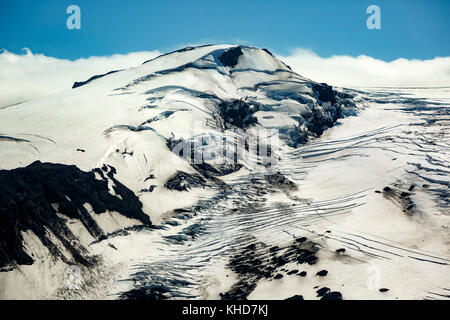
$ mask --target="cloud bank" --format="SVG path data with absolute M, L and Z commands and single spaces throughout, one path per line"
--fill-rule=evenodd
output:
M 408 60 L 402 58 L 389 62 L 362 55 L 355 57 L 341 55 L 322 58 L 310 50 L 300 49 L 295 49 L 290 56 L 280 56 L 281 60 L 288 64 L 293 70 L 303 76 L 319 82 L 326 82 L 332 85 L 351 87 L 386 86 L 450 86 L 450 57 L 438 57 L 428 60 Z
M 355 87 L 374 86 L 450 86 L 450 57 L 438 57 L 428 60 L 415 60 L 399 59 L 389 62 L 382 61 L 368 56 L 334 56 L 326 58 L 321 57 L 310 50 L 296 49 L 288 56 L 278 56 L 296 72 L 315 81 L 324 82 L 337 86 Z M 159 55 L 159 51 L 134 52 L 129 54 L 94 57 L 72 61 L 50 57 L 40 54 L 34 54 L 27 48 L 23 54 L 16 54 L 4 50 L 0 54 L 0 107 L 11 105 L 71 88 L 75 81 L 84 81 L 94 75 L 105 73 L 109 71 L 137 66 L 143 62 Z
M 42 54 L 33 54 L 30 49 L 24 48 L 24 54 L 16 54 L 4 50 L 0 54 L 0 107 L 22 102 L 46 95 L 70 89 L 75 81 L 84 81 L 96 74 L 102 74 L 114 70 L 138 66 L 147 60 L 155 57 L 161 54 L 157 51 L 139 52 L 135 52 L 127 54 L 118 54 L 109 56 L 91 57 L 84 59 L 79 59 L 74 61 L 49 57 Z

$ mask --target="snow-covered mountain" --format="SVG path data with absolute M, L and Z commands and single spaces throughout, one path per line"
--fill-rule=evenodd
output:
M 448 296 L 448 136 L 448 88 L 439 90 L 445 96 L 433 100 L 411 96 L 412 92 L 338 89 L 304 78 L 264 49 L 230 45 L 208 45 L 178 50 L 145 62 L 140 67 L 114 71 L 75 83 L 73 89 L 0 110 L 0 297 L 5 298 L 224 298 L 283 298 L 296 297 L 333 299 L 348 298 L 419 298 Z

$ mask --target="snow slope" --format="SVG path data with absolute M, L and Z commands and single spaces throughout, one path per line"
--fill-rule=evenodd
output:
M 335 89 L 300 76 L 265 50 L 245 46 L 212 45 L 182 49 L 145 62 L 141 66 L 104 75 L 70 90 L 0 110 L 0 178 L 5 176 L 6 208 L 21 208 L 21 213 L 34 212 L 32 223 L 20 222 L 18 229 L 2 231 L 18 249 L 10 251 L 7 242 L 0 242 L 3 263 L 0 267 L 1 298 L 271 298 L 281 299 L 300 294 L 306 298 L 337 297 L 339 292 L 343 298 L 440 298 L 448 296 L 448 118 L 448 89 L 437 89 L 444 97 L 432 100 L 421 92 L 410 98 L 411 91 L 366 89 L 362 90 Z M 67 267 L 71 265 L 78 266 L 83 285 L 74 289 L 67 281 Z M 249 140 L 241 145 L 237 141 L 256 138 L 258 150 L 272 150 L 266 154 L 252 153 Z M 61 172 L 41 170 L 48 162 L 62 165 Z M 192 159 L 199 151 L 213 156 L 196 163 Z M 317 286 L 330 288 L 336 294 L 316 294 Z M 73 181 L 81 189 L 69 196 L 65 193 Z M 35 177 L 31 165 L 49 175 Z M 232 158 L 217 153 L 224 148 L 231 149 Z M 22 185 L 31 182 L 37 186 L 24 193 Z M 234 144 L 221 144 L 230 135 L 236 139 Z M 279 133 L 279 140 L 266 140 L 273 132 Z M 54 197 L 52 190 L 60 190 L 66 197 Z M 326 276 L 314 276 L 321 269 L 329 271 Z M 32 206 L 28 196 L 32 190 L 36 197 Z M 175 148 L 192 146 L 181 154 Z M 389 288 L 388 292 L 378 292 L 381 286 Z

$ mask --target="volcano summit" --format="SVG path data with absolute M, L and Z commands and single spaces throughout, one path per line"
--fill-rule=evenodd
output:
M 448 271 L 448 247 L 444 242 L 448 208 L 448 186 L 441 176 L 448 178 L 448 122 L 443 105 L 448 102 L 403 91 L 354 90 L 334 87 L 302 77 L 265 49 L 233 45 L 207 45 L 181 49 L 144 62 L 138 67 L 113 71 L 74 83 L 72 89 L 0 110 L 0 298 L 93 298 L 146 299 L 201 298 L 205 299 L 298 298 L 317 299 L 419 297 L 442 294 L 441 283 Z M 64 279 L 65 271 L 73 265 L 79 267 L 82 286 L 74 291 Z M 381 291 L 368 288 L 367 265 L 377 265 L 383 277 L 373 280 L 374 286 L 393 289 Z M 412 276 L 408 286 L 397 281 L 399 274 Z

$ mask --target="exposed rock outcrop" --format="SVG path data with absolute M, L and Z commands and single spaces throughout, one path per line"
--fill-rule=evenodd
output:
M 73 165 L 46 163 L 37 161 L 26 167 L 0 171 L 0 224 L 0 268 L 33 263 L 33 259 L 24 248 L 22 232 L 32 231 L 50 252 L 57 257 L 68 263 L 67 258 L 62 254 L 61 249 L 52 240 L 52 235 L 57 238 L 71 255 L 74 261 L 86 266 L 94 262 L 70 230 L 66 224 L 67 219 L 79 220 L 86 230 L 96 239 L 100 238 L 104 232 L 96 222 L 86 208 L 84 204 L 90 204 L 94 214 L 100 214 L 108 211 L 116 211 L 128 218 L 138 220 L 147 225 L 151 225 L 150 219 L 142 210 L 142 204 L 132 191 L 128 189 L 114 178 L 115 169 L 111 167 L 105 167 L 88 172 L 82 171 Z M 108 187 L 108 178 L 113 184 L 113 189 L 116 195 L 111 194 Z M 99 174 L 102 179 L 97 179 L 95 173 Z

